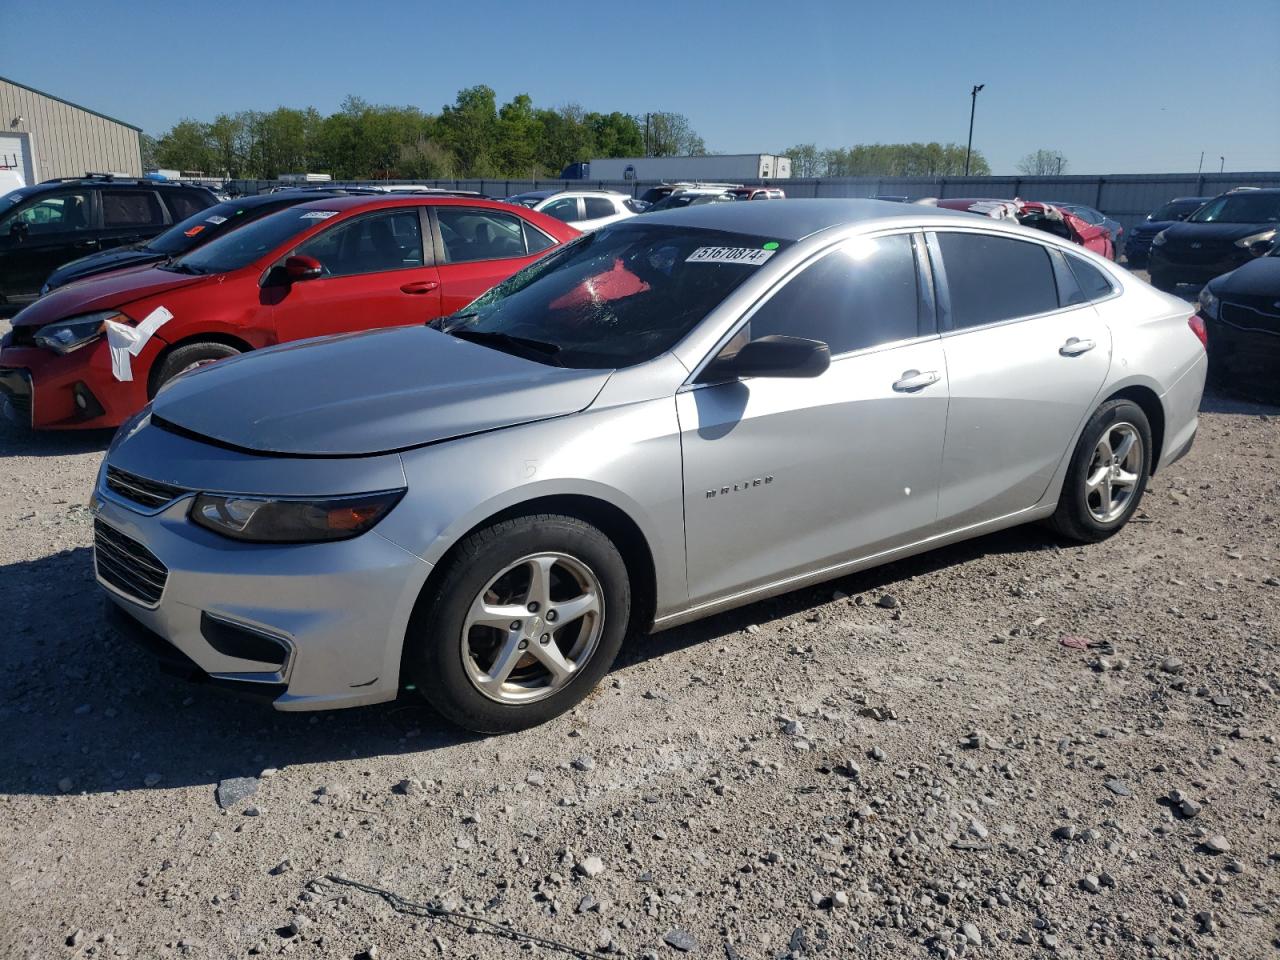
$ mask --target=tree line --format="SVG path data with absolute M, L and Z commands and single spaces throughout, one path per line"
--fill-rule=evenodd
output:
M 956 144 L 927 143 L 865 144 L 844 148 L 820 149 L 811 143 L 794 145 L 779 152 L 791 158 L 792 177 L 840 177 L 863 176 L 914 177 L 962 176 L 965 172 L 965 146 Z M 990 166 L 980 151 L 973 150 L 969 160 L 969 174 L 975 176 L 990 176 Z
M 454 103 L 431 115 L 414 106 L 376 105 L 350 95 L 333 114 L 323 115 L 313 107 L 217 114 L 211 122 L 184 118 L 158 138 L 145 138 L 143 165 L 234 178 L 273 179 L 284 173 L 325 172 L 340 180 L 373 179 L 426 179 L 555 176 L 570 163 L 595 157 L 704 154 L 705 144 L 682 114 L 660 111 L 638 116 L 587 111 L 574 103 L 553 109 L 535 107 L 530 97 L 521 93 L 499 107 L 494 90 L 482 84 L 459 91 Z

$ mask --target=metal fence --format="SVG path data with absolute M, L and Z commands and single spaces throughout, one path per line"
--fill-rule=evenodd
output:
M 1227 174 L 1145 174 L 1098 176 L 916 177 L 861 177 L 773 180 L 770 185 L 783 188 L 789 198 L 836 197 L 980 198 L 1041 200 L 1084 204 L 1095 208 L 1129 228 L 1168 200 L 1177 196 L 1214 196 L 1238 186 L 1280 187 L 1280 171 Z M 489 197 L 501 198 L 535 190 L 604 189 L 639 196 L 659 181 L 645 181 L 518 179 L 454 179 L 422 181 L 334 181 L 331 186 L 374 186 L 411 183 L 447 189 L 474 191 Z M 228 185 L 241 194 L 258 193 L 275 187 L 297 185 L 263 180 L 236 180 Z M 746 181 L 744 185 L 758 185 L 762 181 Z

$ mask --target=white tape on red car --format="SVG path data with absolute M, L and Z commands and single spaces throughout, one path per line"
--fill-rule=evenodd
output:
M 140 353 L 157 330 L 172 318 L 172 314 L 164 306 L 159 306 L 144 318 L 140 323 L 133 327 L 108 320 L 105 324 L 108 345 L 111 357 L 113 375 L 119 382 L 131 382 L 133 378 L 131 366 L 131 359 Z

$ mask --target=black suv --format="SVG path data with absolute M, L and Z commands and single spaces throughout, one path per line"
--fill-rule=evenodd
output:
M 0 304 L 22 304 L 36 297 L 45 278 L 64 263 L 96 251 L 141 242 L 155 236 L 168 227 L 218 203 L 218 198 L 206 187 L 89 174 L 82 178 L 66 178 L 12 191 L 0 198 Z
M 1204 283 L 1269 253 L 1276 244 L 1280 221 L 1280 188 L 1239 188 L 1217 197 L 1203 205 L 1182 222 L 1173 224 L 1154 237 L 1149 256 L 1149 268 L 1152 285 L 1170 292 L 1180 283 Z

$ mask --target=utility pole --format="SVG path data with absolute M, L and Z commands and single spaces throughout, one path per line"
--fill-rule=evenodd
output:
M 1056 159 L 1057 159 L 1057 175 L 1061 175 L 1062 170 L 1063 158 L 1061 154 L 1059 154 Z
M 1202 150 L 1200 155 L 1200 159 L 1197 171 L 1198 175 L 1202 173 L 1203 164 L 1204 156 L 1204 151 Z
M 1224 172 L 1225 161 L 1225 157 L 1220 156 L 1220 173 Z
M 650 150 L 650 113 L 645 113 L 645 129 L 644 140 L 645 156 L 648 157 L 651 155 Z
M 974 121 L 974 115 L 976 111 L 976 95 L 984 88 L 985 84 L 977 84 L 972 88 L 971 95 L 972 100 L 971 105 L 971 112 L 964 173 L 966 177 L 969 175 Z

